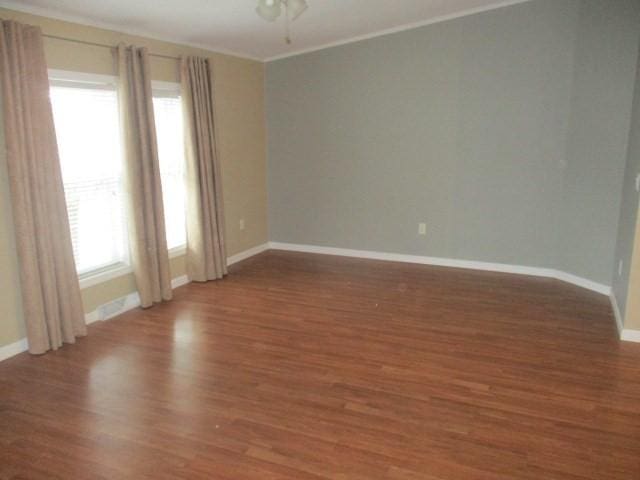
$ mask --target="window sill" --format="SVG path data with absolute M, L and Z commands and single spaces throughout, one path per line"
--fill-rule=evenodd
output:
M 85 273 L 79 276 L 79 282 L 81 290 L 95 285 L 100 284 L 112 279 L 132 273 L 132 269 L 130 265 L 123 264 L 119 264 L 106 269 L 102 269 L 98 271 Z
M 182 246 L 175 247 L 171 249 L 169 249 L 169 258 L 173 258 L 185 255 L 187 250 L 186 245 L 180 245 Z
M 120 264 L 108 268 L 99 270 L 95 272 L 90 272 L 80 275 L 79 278 L 80 290 L 88 288 L 128 274 L 132 273 L 133 271 L 130 265 Z M 169 250 L 169 257 L 174 258 L 182 256 L 186 254 L 186 245 L 175 247 Z

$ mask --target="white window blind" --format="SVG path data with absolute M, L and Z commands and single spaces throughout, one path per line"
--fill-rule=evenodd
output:
M 74 253 L 77 270 L 81 276 L 101 270 L 128 264 L 128 245 L 126 224 L 122 153 L 119 126 L 118 102 L 115 85 L 99 81 L 93 82 L 83 78 L 51 79 L 51 97 Z
M 154 84 L 153 95 L 154 112 L 158 143 L 158 151 L 161 175 L 165 221 L 168 248 L 175 250 L 186 246 L 185 187 L 185 167 L 182 110 L 179 85 L 173 84 L 164 84 L 158 86 L 158 82 Z

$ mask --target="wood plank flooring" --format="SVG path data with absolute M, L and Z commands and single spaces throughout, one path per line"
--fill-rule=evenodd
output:
M 174 301 L 146 310 L 137 310 L 90 327 L 89 336 L 58 351 L 37 358 L 23 353 L 0 364 L 0 479 L 351 479 L 355 480 L 640 479 L 640 344 L 619 343 L 607 297 L 549 279 L 317 255 L 269 251 L 233 267 L 230 276 L 220 282 L 187 285 L 176 290 Z

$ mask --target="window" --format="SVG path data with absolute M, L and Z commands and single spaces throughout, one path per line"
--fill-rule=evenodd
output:
M 126 220 L 126 203 L 117 93 L 115 77 L 51 70 L 50 75 L 50 91 L 76 267 L 81 278 L 91 284 L 106 275 L 128 270 L 129 259 Z M 184 249 L 186 242 L 185 191 L 184 179 L 185 169 L 182 111 L 179 84 L 153 82 L 153 98 L 168 247 L 174 254 Z
M 186 244 L 186 230 L 185 203 L 186 199 L 185 184 L 185 166 L 182 109 L 179 85 L 171 83 L 153 82 L 153 99 L 162 187 L 168 249 L 175 251 L 184 248 Z
M 126 225 L 122 154 L 119 127 L 119 117 L 115 78 L 52 71 L 50 92 L 61 164 L 62 173 L 76 267 L 81 277 L 106 269 L 125 266 L 128 262 L 128 245 Z

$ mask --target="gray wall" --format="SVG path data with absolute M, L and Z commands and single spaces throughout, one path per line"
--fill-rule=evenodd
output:
M 628 147 L 628 152 L 620 212 L 613 279 L 613 292 L 615 296 L 623 318 L 625 317 L 627 303 L 630 274 L 639 203 L 639 197 L 635 183 L 636 175 L 640 174 L 640 60 L 636 76 L 633 112 Z M 618 260 L 622 260 L 624 267 L 622 273 L 618 274 Z
M 270 239 L 275 241 L 559 268 L 609 285 L 629 122 L 638 32 L 637 0 L 536 0 L 396 34 L 277 61 L 267 64 L 267 102 Z M 427 237 L 417 235 L 418 222 L 427 222 Z M 607 138 L 598 143 L 593 136 L 602 132 Z M 597 148 L 582 146 L 585 137 Z M 594 97 L 598 96 L 597 108 L 589 108 Z
M 581 2 L 579 13 L 567 150 L 567 166 L 564 175 L 559 242 L 559 269 L 611 285 L 612 266 L 615 262 L 616 237 L 629 131 L 640 28 L 640 1 L 590 0 Z

